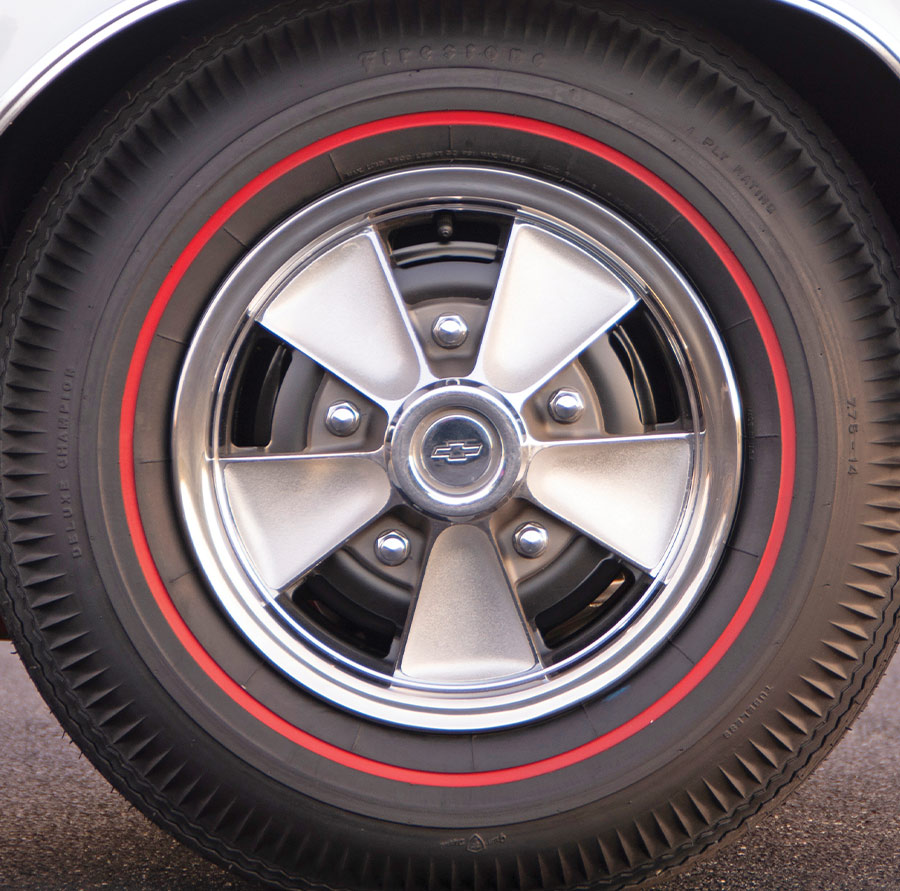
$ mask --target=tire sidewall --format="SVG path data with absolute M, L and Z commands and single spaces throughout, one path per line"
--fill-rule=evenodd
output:
M 424 50 L 432 44 L 406 42 L 321 63 L 308 81 L 333 88 L 306 99 L 298 88 L 278 111 L 268 107 L 204 133 L 204 149 L 172 160 L 167 187 L 152 195 L 145 187 L 123 201 L 144 210 L 108 240 L 103 265 L 93 273 L 91 294 L 111 294 L 106 305 L 82 295 L 76 325 L 54 359 L 69 430 L 79 431 L 67 445 L 66 465 L 52 471 L 52 491 L 66 494 L 72 515 L 59 514 L 70 544 L 66 567 L 100 633 L 134 664 L 123 669 L 134 688 L 155 685 L 154 707 L 167 716 L 166 695 L 191 714 L 170 729 L 175 746 L 185 746 L 199 724 L 207 751 L 225 751 L 272 778 L 259 784 L 258 800 L 297 795 L 308 812 L 312 795 L 347 813 L 329 812 L 328 821 L 372 824 L 365 816 L 446 827 L 393 844 L 415 849 L 424 837 L 443 855 L 448 828 L 492 826 L 511 854 L 578 826 L 589 835 L 620 820 L 627 796 L 632 810 L 675 795 L 687 776 L 698 778 L 708 763 L 726 760 L 777 714 L 786 679 L 799 677 L 808 665 L 809 641 L 820 641 L 837 596 L 825 580 L 839 576 L 856 554 L 851 519 L 864 496 L 853 474 L 842 473 L 854 434 L 832 395 L 843 391 L 861 407 L 865 385 L 859 370 L 844 360 L 854 337 L 835 282 L 822 273 L 826 253 L 805 233 L 800 210 L 759 200 L 760 183 L 776 184 L 767 167 L 728 143 L 728 135 L 699 127 L 702 117 L 660 104 L 652 124 L 614 80 L 591 92 L 572 86 L 583 75 L 567 55 L 498 42 L 465 53 L 468 63 L 480 58 L 478 71 L 443 67 Z M 657 174 L 691 202 L 725 239 L 753 280 L 779 335 L 787 364 L 801 437 L 791 521 L 767 591 L 742 633 L 700 689 L 630 741 L 557 775 L 520 784 L 508 798 L 494 790 L 455 790 L 449 807 L 447 790 L 399 789 L 396 783 L 352 776 L 352 772 L 298 756 L 295 746 L 246 718 L 184 651 L 155 607 L 124 531 L 115 434 L 127 358 L 163 276 L 211 213 L 266 166 L 289 154 L 287 146 L 306 143 L 377 117 L 453 106 L 502 112 L 512 97 L 519 113 L 567 127 L 619 149 Z M 609 201 L 678 258 L 678 228 L 639 207 L 621 207 L 572 165 L 561 170 L 550 155 L 525 160 L 543 176 L 554 176 Z M 344 179 L 448 157 L 506 164 L 522 163 L 511 147 L 488 158 L 486 148 L 458 147 L 416 158 L 414 147 L 403 141 L 391 157 L 372 156 L 339 172 Z M 702 653 L 689 624 L 679 650 L 687 663 Z M 518 823 L 524 802 L 543 824 L 525 831 Z M 473 88 L 487 70 L 496 94 L 477 97 Z M 771 418 L 747 418 L 748 428 L 766 439 Z M 703 269 L 686 270 L 704 294 Z M 727 733 L 738 717 L 740 734 Z

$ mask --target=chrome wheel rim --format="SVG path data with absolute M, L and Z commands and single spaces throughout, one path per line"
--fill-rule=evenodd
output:
M 643 234 L 607 208 L 566 188 L 506 170 L 446 166 L 400 171 L 346 187 L 297 213 L 262 240 L 223 283 L 197 328 L 183 367 L 174 409 L 173 440 L 175 479 L 184 526 L 211 590 L 239 632 L 290 679 L 336 705 L 388 723 L 434 730 L 485 730 L 537 720 L 612 688 L 653 655 L 688 615 L 713 574 L 735 514 L 741 465 L 741 416 L 734 375 L 712 319 L 686 280 Z M 582 558 L 595 568 L 589 578 L 551 603 L 546 595 Z M 395 624 L 373 654 L 374 631 L 385 616 Z M 429 220 L 441 234 L 456 225 L 459 237 L 428 236 Z

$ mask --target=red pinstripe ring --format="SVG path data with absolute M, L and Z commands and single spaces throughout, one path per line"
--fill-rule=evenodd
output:
M 612 748 L 650 725 L 687 696 L 711 672 L 743 630 L 760 599 L 772 573 L 785 534 L 791 503 L 795 469 L 796 439 L 792 396 L 786 365 L 772 322 L 752 281 L 733 252 L 712 226 L 685 198 L 647 168 L 613 148 L 574 131 L 548 123 L 512 115 L 471 111 L 449 111 L 411 114 L 382 119 L 348 129 L 303 147 L 252 179 L 217 210 L 191 240 L 164 279 L 138 335 L 122 398 L 119 443 L 120 472 L 125 512 L 136 555 L 154 599 L 173 632 L 203 671 L 234 701 L 269 728 L 310 751 L 346 767 L 379 777 L 409 784 L 445 787 L 476 787 L 508 783 L 537 777 L 575 764 Z M 291 724 L 251 696 L 215 662 L 192 633 L 172 601 L 155 565 L 141 520 L 135 484 L 133 445 L 137 397 L 150 345 L 164 311 L 179 282 L 208 241 L 240 207 L 287 172 L 329 151 L 374 136 L 414 128 L 458 125 L 485 126 L 523 132 L 559 141 L 604 159 L 654 190 L 680 213 L 710 245 L 740 289 L 760 333 L 770 364 L 776 389 L 781 431 L 781 468 L 778 498 L 769 537 L 754 577 L 738 609 L 711 648 L 682 679 L 648 707 L 618 727 L 568 751 L 530 763 L 507 768 L 472 772 L 440 772 L 412 769 L 366 758 L 328 743 Z

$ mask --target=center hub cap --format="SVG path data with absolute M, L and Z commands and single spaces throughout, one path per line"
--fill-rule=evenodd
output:
M 451 494 L 458 494 L 463 490 L 479 484 L 499 457 L 497 437 L 488 421 L 473 414 L 459 412 L 440 416 L 430 424 L 421 424 L 419 430 L 425 429 L 415 459 L 415 466 L 430 484 Z
M 522 424 L 514 410 L 500 397 L 484 387 L 460 384 L 439 388 L 420 394 L 403 410 L 389 435 L 392 474 L 398 487 L 411 502 L 426 512 L 442 517 L 470 517 L 493 509 L 509 495 L 520 476 L 522 449 Z

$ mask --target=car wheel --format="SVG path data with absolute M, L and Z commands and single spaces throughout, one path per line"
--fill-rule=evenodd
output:
M 88 132 L 46 191 L 10 265 L 5 325 L 2 486 L 7 617 L 22 656 L 64 726 L 111 781 L 149 816 L 206 855 L 285 888 L 597 888 L 639 883 L 729 837 L 808 774 L 860 709 L 895 646 L 898 486 L 896 280 L 874 205 L 821 125 L 758 69 L 636 6 L 532 5 L 513 14 L 484 4 L 349 3 L 259 14 L 159 67 Z

